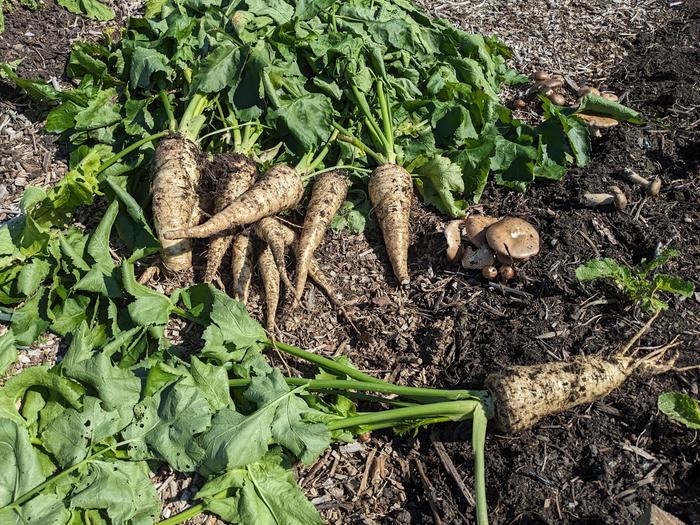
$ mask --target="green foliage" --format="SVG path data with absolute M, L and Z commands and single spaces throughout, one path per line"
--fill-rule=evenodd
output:
M 98 0 L 57 0 L 57 3 L 71 12 L 77 14 L 83 14 L 87 17 L 102 21 L 112 20 L 115 15 L 111 8 L 108 7 Z
M 668 308 L 668 304 L 657 297 L 657 293 L 661 291 L 679 295 L 685 297 L 691 297 L 694 291 L 694 283 L 672 276 L 653 272 L 658 268 L 662 266 L 678 254 L 675 250 L 665 249 L 656 258 L 649 261 L 644 260 L 637 266 L 632 268 L 622 265 L 610 258 L 592 260 L 576 268 L 576 276 L 579 281 L 587 281 L 601 279 L 608 279 L 613 281 L 632 301 L 637 302 L 646 310 L 654 312 Z
M 657 403 L 658 409 L 672 419 L 682 424 L 690 429 L 700 429 L 700 406 L 698 400 L 693 398 L 689 395 L 677 392 L 668 392 L 659 396 Z

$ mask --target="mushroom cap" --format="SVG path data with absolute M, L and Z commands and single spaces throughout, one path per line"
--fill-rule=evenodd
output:
M 456 262 L 459 256 L 461 245 L 461 233 L 460 228 L 464 220 L 453 220 L 448 223 L 444 231 L 444 233 L 447 243 L 447 258 L 450 263 Z
M 590 86 L 584 86 L 579 89 L 577 93 L 579 97 L 582 97 L 588 94 L 590 94 L 600 96 L 600 92 L 597 88 Z
M 654 196 L 658 195 L 661 189 L 661 180 L 658 176 L 652 180 L 647 189 L 649 195 Z
M 471 247 L 466 247 L 463 254 L 462 263 L 462 267 L 469 270 L 482 270 L 484 267 L 493 265 L 495 261 L 496 255 L 492 249 L 488 245 L 484 244 L 475 250 Z
M 514 217 L 507 217 L 492 225 L 486 232 L 486 239 L 490 247 L 498 254 L 520 261 L 525 260 L 539 253 L 540 245 L 539 235 L 534 226 L 524 220 Z
M 589 127 L 597 129 L 604 129 L 616 126 L 620 123 L 613 118 L 596 115 L 593 115 L 581 113 L 577 113 L 576 116 L 585 122 Z
M 465 233 L 470 243 L 479 248 L 483 243 L 485 239 L 485 233 L 488 228 L 500 219 L 483 215 L 474 215 L 476 216 L 471 216 L 464 220 Z
M 628 201 L 623 191 L 617 186 L 611 186 L 610 189 L 613 196 L 615 205 L 618 210 L 624 209 L 627 205 Z

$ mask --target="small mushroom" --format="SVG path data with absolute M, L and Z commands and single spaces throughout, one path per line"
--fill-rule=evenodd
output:
M 458 261 L 461 249 L 461 233 L 460 228 L 463 223 L 463 220 L 453 220 L 448 223 L 444 231 L 444 233 L 447 243 L 447 258 L 450 263 L 454 263 Z
M 537 70 L 539 71 L 535 71 L 533 75 L 533 79 L 537 81 L 544 81 L 549 79 L 550 75 L 546 72 L 542 70 Z
M 507 217 L 492 225 L 486 232 L 486 239 L 489 245 L 497 254 L 500 260 L 505 257 L 509 261 L 524 261 L 539 253 L 540 243 L 539 235 L 536 229 L 529 223 L 521 219 L 514 217 Z
M 593 95 L 600 96 L 600 92 L 597 88 L 589 86 L 583 86 L 578 90 L 577 95 L 582 98 L 583 97 L 589 94 Z
M 597 137 L 601 136 L 600 130 L 609 128 L 619 125 L 618 121 L 609 117 L 605 117 L 596 115 L 592 115 L 581 113 L 576 114 L 576 116 L 585 122 L 589 130 L 593 136 Z
M 524 100 L 520 99 L 516 99 L 513 103 L 513 108 L 516 110 L 521 110 L 525 108 L 526 107 L 526 103 Z
M 564 106 L 566 105 L 566 101 L 565 97 L 560 94 L 556 93 L 555 93 L 548 95 L 548 99 L 554 104 L 558 106 Z
M 659 194 L 661 187 L 661 179 L 657 177 L 650 181 L 640 175 L 631 169 L 627 168 L 622 172 L 622 177 L 629 182 L 644 188 L 650 196 L 655 196 Z
M 482 270 L 484 267 L 493 265 L 497 256 L 488 245 L 484 244 L 475 250 L 471 247 L 466 247 L 463 254 L 462 263 L 462 267 L 469 270 Z
M 502 281 L 507 282 L 515 278 L 517 273 L 514 267 L 509 265 L 505 265 L 500 268 L 498 272 L 500 276 Z
M 494 223 L 498 222 L 497 218 L 481 215 L 473 215 L 464 220 L 464 227 L 466 236 L 470 243 L 479 248 L 483 243 L 485 239 L 485 232 Z
M 592 207 L 606 206 L 607 205 L 614 204 L 617 209 L 620 210 L 624 209 L 627 205 L 627 198 L 620 188 L 616 186 L 611 186 L 610 193 L 585 193 L 582 197 L 582 203 L 587 206 Z
M 603 92 L 602 94 L 601 92 L 601 97 L 613 102 L 617 102 L 619 101 L 619 97 L 615 94 L 611 92 Z
M 490 281 L 494 280 L 496 279 L 498 275 L 498 271 L 495 266 L 489 265 L 491 266 L 485 266 L 482 270 L 482 277 Z

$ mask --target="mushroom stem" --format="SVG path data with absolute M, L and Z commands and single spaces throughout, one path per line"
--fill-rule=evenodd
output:
M 592 207 L 596 207 L 614 204 L 617 209 L 620 210 L 624 209 L 627 205 L 627 198 L 619 187 L 613 185 L 610 189 L 611 193 L 585 193 L 582 197 L 582 203 L 587 206 Z
M 640 175 L 630 168 L 626 168 L 622 173 L 622 177 L 627 181 L 642 187 L 647 190 L 650 195 L 654 196 L 659 193 L 661 185 L 661 180 L 657 177 L 650 181 Z
M 607 193 L 585 193 L 582 197 L 581 202 L 585 205 L 591 207 L 595 207 L 607 205 L 614 203 L 614 195 Z

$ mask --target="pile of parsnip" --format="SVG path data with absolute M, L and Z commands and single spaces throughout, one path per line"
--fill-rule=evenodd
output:
M 269 329 L 273 327 L 281 282 L 289 289 L 296 305 L 308 276 L 328 287 L 312 255 L 351 188 L 354 201 L 370 198 L 398 284 L 409 283 L 410 208 L 415 188 L 425 201 L 452 217 L 462 217 L 471 203 L 478 201 L 488 180 L 522 192 L 536 179 L 559 180 L 572 162 L 583 166 L 590 157 L 590 139 L 578 113 L 608 115 L 620 120 L 635 120 L 636 113 L 613 101 L 589 93 L 576 108 L 558 107 L 542 95 L 543 121 L 537 128 L 518 120 L 497 96 L 502 84 L 525 82 L 527 78 L 505 67 L 508 50 L 495 39 L 463 32 L 444 21 L 429 17 L 407 0 L 310 0 L 293 2 L 160 0 L 148 3 L 144 18 L 129 20 L 126 29 L 103 44 L 78 43 L 72 51 L 67 71 L 79 86 L 69 91 L 57 91 L 45 83 L 21 79 L 7 63 L 2 73 L 33 96 L 55 105 L 48 117 L 46 130 L 64 135 L 71 150 L 71 167 L 77 166 L 91 150 L 104 159 L 115 153 L 120 157 L 100 173 L 101 178 L 118 177 L 121 186 L 148 213 L 149 202 L 165 269 L 184 273 L 192 267 L 192 238 L 209 238 L 204 281 L 213 282 L 230 245 L 232 254 L 233 295 L 245 301 L 254 264 L 259 268 L 267 299 Z M 305 193 L 311 193 L 300 235 L 279 216 L 303 202 Z M 290 250 L 296 254 L 295 284 L 289 279 L 284 256 Z M 151 269 L 142 276 L 145 283 L 154 274 Z M 254 246 L 252 236 L 263 241 Z

